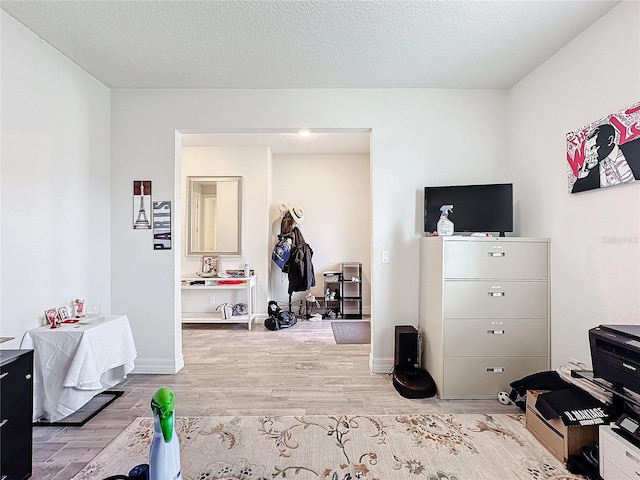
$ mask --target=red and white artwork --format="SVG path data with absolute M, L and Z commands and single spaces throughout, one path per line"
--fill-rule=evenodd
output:
M 577 130 L 567 133 L 567 150 L 566 154 L 567 162 L 568 188 L 570 193 L 574 193 L 633 182 L 640 179 L 640 102 L 594 121 Z

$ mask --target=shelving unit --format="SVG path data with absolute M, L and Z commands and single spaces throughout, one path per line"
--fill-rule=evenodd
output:
M 340 296 L 342 317 L 346 319 L 362 319 L 362 264 L 358 262 L 342 262 L 341 267 L 341 294 Z
M 324 311 L 323 318 L 339 318 L 342 316 L 341 299 L 341 288 L 342 280 L 340 271 L 323 271 L 324 283 L 323 282 L 324 301 Z
M 256 316 L 256 276 L 246 277 L 220 278 L 204 278 L 196 276 L 182 276 L 181 284 L 183 309 L 181 315 L 182 323 L 246 323 L 250 331 Z M 240 315 L 227 319 L 223 319 L 219 311 L 215 310 L 217 306 L 223 302 L 219 301 L 212 303 L 198 302 L 191 296 L 204 297 L 202 292 L 206 292 L 210 296 L 214 291 L 235 292 L 245 293 L 243 299 L 247 305 L 248 311 L 247 315 Z M 184 310 L 187 303 L 198 306 L 197 311 Z M 236 284 L 227 284 L 226 281 L 240 281 Z

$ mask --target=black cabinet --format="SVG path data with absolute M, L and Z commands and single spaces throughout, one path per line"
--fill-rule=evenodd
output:
M 31 477 L 32 467 L 32 432 L 33 398 L 33 350 L 0 350 L 0 480 L 22 480 Z

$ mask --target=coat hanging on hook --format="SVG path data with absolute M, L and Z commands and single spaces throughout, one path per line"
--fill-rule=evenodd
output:
M 288 273 L 289 269 L 289 262 L 291 251 L 295 246 L 295 238 L 293 232 L 295 226 L 301 224 L 304 220 L 304 209 L 299 205 L 292 206 L 287 204 L 280 204 L 279 208 L 282 219 L 281 218 L 280 232 L 278 236 L 278 240 L 272 252 L 272 259 L 277 266 L 281 269 L 283 273 Z

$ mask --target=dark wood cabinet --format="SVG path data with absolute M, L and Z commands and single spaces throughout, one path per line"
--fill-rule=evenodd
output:
M 31 477 L 32 467 L 32 432 L 33 398 L 33 350 L 0 350 L 0 480 L 22 480 Z

